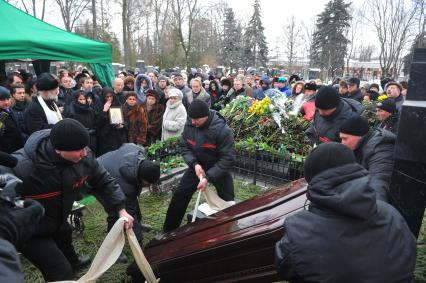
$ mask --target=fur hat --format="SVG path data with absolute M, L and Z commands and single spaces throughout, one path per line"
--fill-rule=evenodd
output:
M 124 84 L 130 83 L 134 83 L 135 79 L 133 76 L 127 76 L 124 80 Z
M 38 91 L 47 91 L 52 90 L 58 88 L 59 84 L 57 80 L 50 74 L 46 73 L 42 73 L 37 79 L 36 86 Z

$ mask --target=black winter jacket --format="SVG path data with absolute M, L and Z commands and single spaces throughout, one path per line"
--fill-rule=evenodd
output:
M 45 214 L 40 223 L 36 229 L 35 236 L 45 236 L 53 234 L 67 218 L 72 208 L 73 203 L 78 195 L 80 188 L 87 182 L 93 189 L 93 195 L 102 197 L 107 205 L 105 210 L 117 212 L 124 207 L 125 197 L 119 186 L 102 165 L 98 163 L 90 149 L 87 148 L 88 155 L 77 163 L 73 163 L 62 158 L 56 153 L 49 139 L 50 134 L 50 130 L 43 130 L 32 134 L 23 148 L 13 154 L 18 160 L 18 164 L 13 170 L 15 175 L 23 181 L 21 189 L 19 193 L 26 199 L 33 199 L 38 201 L 45 207 Z
M 20 130 L 17 122 L 11 110 L 7 111 L 3 109 L 0 109 L 0 151 L 3 151 L 7 153 L 11 153 L 23 147 L 24 143 L 23 137 Z
M 358 147 L 354 152 L 358 163 L 368 170 L 371 177 L 371 187 L 376 191 L 377 199 L 384 201 L 388 201 L 388 192 L 392 174 L 394 161 L 394 147 L 396 140 L 396 136 L 389 131 L 377 128 L 372 128 L 360 141 Z
M 180 146 L 183 158 L 190 168 L 193 169 L 196 164 L 200 164 L 206 173 L 206 178 L 213 181 L 220 178 L 232 169 L 236 157 L 233 135 L 224 118 L 217 112 L 213 110 L 210 110 L 209 119 L 202 127 L 196 127 L 192 125 L 190 118 L 188 119 L 180 140 Z
M 286 233 L 282 239 L 276 244 L 275 255 L 277 269 L 282 278 L 291 282 L 333 282 L 360 283 L 369 282 L 373 283 L 382 282 L 411 282 L 416 260 L 416 241 L 403 218 L 395 208 L 384 202 L 375 199 L 375 194 L 370 185 L 370 178 L 367 171 L 358 164 L 353 163 L 323 171 L 313 178 L 308 188 L 307 196 L 311 203 L 309 209 L 298 212 L 286 219 L 284 225 Z
M 139 164 L 143 162 L 146 158 L 143 153 L 140 147 L 132 143 L 125 143 L 118 149 L 114 151 L 109 152 L 99 157 L 98 158 L 98 162 L 105 167 L 105 168 L 116 180 L 119 185 L 126 196 L 137 196 L 140 194 L 141 186 L 140 180 L 138 178 L 138 172 Z
M 382 122 L 378 121 L 375 125 L 377 127 L 390 131 L 396 135 L 397 135 L 398 131 L 399 117 L 399 113 L 397 112 L 393 114 L 384 121 Z
M 24 142 L 27 140 L 29 136 L 28 133 L 25 122 L 25 110 L 29 104 L 27 101 L 23 102 L 16 101 L 14 105 L 11 107 L 13 115 L 14 116 L 22 135 Z
M 27 107 L 25 111 L 25 115 L 24 117 L 27 130 L 30 135 L 35 132 L 41 130 L 45 129 L 49 129 L 53 127 L 53 124 L 48 124 L 47 118 L 45 113 L 37 98 L 35 96 Z M 55 103 L 53 102 L 46 102 L 49 103 Z
M 363 101 L 363 97 L 360 89 L 355 90 L 357 91 L 350 93 L 352 92 L 348 92 L 347 97 L 347 98 L 355 100 L 359 102 L 362 102 Z
M 341 102 L 338 106 L 335 112 L 329 116 L 325 117 L 320 115 L 318 109 L 315 112 L 313 120 L 309 127 L 305 133 L 309 140 L 311 144 L 317 144 L 333 141 L 340 142 L 339 131 L 342 124 L 348 119 L 354 115 L 361 114 L 365 107 L 360 103 L 352 99 L 341 98 Z

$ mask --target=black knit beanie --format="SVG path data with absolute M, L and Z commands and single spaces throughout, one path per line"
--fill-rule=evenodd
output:
M 89 142 L 89 136 L 88 132 L 84 126 L 78 121 L 70 118 L 67 118 L 62 120 L 55 124 L 51 130 L 50 135 L 50 140 L 55 150 L 71 151 L 80 150 L 88 146 Z
M 338 91 L 334 88 L 330 86 L 322 86 L 318 91 L 316 95 L 315 102 L 315 104 L 316 108 L 321 109 L 325 109 L 325 110 L 334 108 L 338 106 L 340 102 L 340 99 Z
M 209 106 L 203 101 L 199 99 L 195 99 L 190 105 L 188 111 L 188 116 L 191 118 L 195 119 L 204 117 L 209 116 Z
M 385 99 L 384 101 L 377 103 L 377 105 L 376 107 L 392 114 L 396 112 L 396 105 L 394 100 L 392 99 Z
M 160 166 L 157 164 L 149 160 L 144 160 L 139 164 L 138 173 L 138 180 L 142 179 L 150 183 L 154 183 L 157 182 L 160 177 Z
M 352 163 L 356 163 L 356 160 L 352 150 L 345 146 L 339 143 L 334 142 L 330 142 L 321 144 L 312 150 L 305 162 L 304 167 L 304 174 L 305 180 L 309 183 L 315 176 L 324 171 L 333 168 L 347 164 Z
M 361 137 L 368 133 L 369 129 L 369 125 L 367 119 L 361 116 L 357 115 L 355 115 L 346 120 L 341 126 L 340 128 L 340 132 L 342 133 Z
M 50 74 L 48 73 L 43 73 L 37 78 L 36 85 L 37 90 L 42 91 L 47 91 L 51 90 L 56 89 L 59 85 L 58 81 Z

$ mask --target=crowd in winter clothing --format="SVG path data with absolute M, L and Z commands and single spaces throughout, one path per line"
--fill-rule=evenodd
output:
M 347 157 L 336 142 L 341 143 L 352 154 L 342 164 L 334 164 L 330 154 L 330 168 L 311 168 L 315 174 L 306 177 L 309 184 L 308 198 L 312 203 L 308 211 L 294 215 L 285 223 L 286 235 L 276 246 L 277 269 L 284 279 L 299 282 L 349 282 L 344 268 L 336 273 L 326 264 L 341 261 L 351 261 L 353 255 L 357 254 L 359 245 L 351 245 L 352 235 L 366 234 L 355 239 L 371 252 L 358 256 L 359 266 L 351 265 L 354 278 L 371 278 L 365 282 L 387 282 L 410 279 L 413 266 L 413 243 L 404 220 L 395 209 L 388 204 L 390 182 L 393 166 L 393 155 L 399 116 L 406 92 L 401 83 L 386 78 L 381 86 L 374 84 L 361 86 L 360 79 L 353 77 L 345 81 L 337 79 L 328 87 L 319 80 L 303 81 L 298 76 L 284 77 L 254 76 L 241 74 L 219 78 L 197 73 L 186 76 L 185 72 L 162 75 L 154 71 L 147 74 L 119 73 L 110 87 L 101 87 L 95 76 L 87 71 L 72 73 L 62 69 L 57 76 L 45 73 L 32 80 L 31 74 L 21 70 L 9 75 L 4 87 L 0 87 L 0 151 L 11 153 L 26 148 L 48 156 L 53 149 L 46 145 L 46 131 L 65 118 L 71 118 L 80 122 L 89 132 L 89 147 L 96 156 L 104 156 L 100 161 L 124 158 L 107 171 L 113 171 L 125 186 L 134 179 L 120 175 L 121 165 L 134 171 L 144 158 L 134 154 L 139 146 L 146 147 L 160 140 L 183 136 L 180 142 L 184 149 L 188 142 L 203 144 L 212 137 L 220 139 L 221 153 L 225 157 L 234 154 L 233 136 L 222 116 L 217 112 L 239 96 L 249 96 L 255 101 L 281 94 L 293 102 L 294 111 L 311 123 L 306 132 L 307 142 L 322 150 L 327 143 Z M 218 168 L 230 170 L 232 157 L 220 162 L 211 157 L 211 148 L 196 148 L 195 154 L 183 151 L 183 158 L 190 167 L 207 156 L 211 164 L 205 161 L 208 179 L 230 189 L 233 180 L 217 174 Z M 187 114 L 191 106 L 201 102 L 208 107 L 209 131 L 194 126 Z M 361 115 L 366 101 L 375 103 L 377 121 L 373 127 Z M 180 219 L 172 219 L 176 210 L 183 215 L 184 209 L 170 210 L 164 229 L 168 231 L 179 227 Z M 132 202 L 127 204 L 137 219 L 141 217 L 136 198 L 140 192 L 132 193 Z M 390 272 L 381 277 L 374 277 L 375 268 L 401 270 L 399 276 Z M 327 251 L 323 267 L 309 251 L 313 246 L 316 253 Z M 372 261 L 380 264 L 361 271 L 362 261 Z M 375 245 L 380 241 L 388 243 L 396 239 L 403 246 Z M 396 253 L 401 254 L 399 261 L 381 261 Z M 233 193 L 222 192 L 224 200 L 233 200 Z M 198 182 L 197 175 L 186 177 L 192 185 Z M 336 237 L 333 232 L 343 228 L 342 237 Z M 325 238 L 323 242 L 312 236 L 312 232 Z M 141 241 L 141 227 L 136 226 L 138 237 Z M 25 170 L 26 163 L 21 163 L 17 170 Z M 341 244 L 338 248 L 330 239 L 334 239 Z M 92 174 L 104 175 L 104 171 L 98 170 Z M 325 159 L 317 158 L 317 163 L 325 163 Z M 191 195 L 185 196 L 185 203 L 189 202 Z M 374 239 L 365 244 L 366 237 Z M 131 195 L 124 187 L 124 195 Z M 348 256 L 339 253 L 342 248 Z

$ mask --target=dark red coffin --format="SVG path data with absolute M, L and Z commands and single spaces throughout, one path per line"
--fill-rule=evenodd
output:
M 286 217 L 303 208 L 306 202 L 306 182 L 302 179 L 293 182 L 283 187 L 246 201 L 242 202 L 215 214 L 179 228 L 167 234 L 159 241 L 153 240 L 146 247 L 144 252 L 158 277 L 164 282 L 269 282 L 278 281 L 274 265 L 274 244 L 284 235 L 283 222 Z

